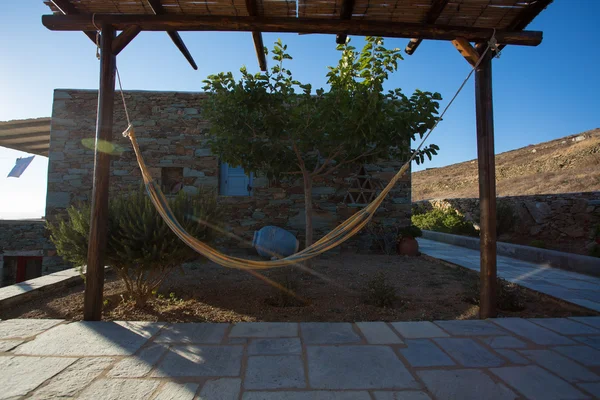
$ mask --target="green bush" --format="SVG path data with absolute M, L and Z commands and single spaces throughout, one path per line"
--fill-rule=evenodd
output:
M 464 216 L 460 214 L 455 210 L 450 208 L 447 209 L 435 208 L 425 213 L 411 216 L 412 224 L 421 229 L 429 230 L 446 233 L 462 235 L 477 236 L 477 231 L 471 222 L 465 220 Z
M 529 246 L 544 249 L 548 248 L 547 247 L 546 243 L 542 240 L 536 239 L 534 240 L 532 240 L 529 244 Z
M 410 225 L 410 226 L 403 227 L 398 230 L 398 239 L 405 237 L 417 238 L 422 236 L 422 230 L 418 227 L 414 225 Z
M 498 235 L 512 232 L 516 223 L 517 219 L 516 215 L 512 207 L 508 203 L 504 202 L 498 202 L 497 205 L 496 215 L 497 217 L 496 227 L 496 231 Z
M 197 253 L 186 245 L 172 232 L 160 216 L 144 191 L 140 190 L 135 192 L 114 197 L 109 202 L 107 246 L 104 261 L 106 265 L 110 265 L 124 282 L 128 294 L 137 306 L 143 306 L 151 295 L 171 272 L 185 262 L 198 257 Z M 196 195 L 187 195 L 182 191 L 168 202 L 176 218 L 187 232 L 203 242 L 212 243 L 217 232 L 207 226 L 219 226 L 222 220 L 222 212 L 217 203 L 214 192 L 202 191 Z M 54 223 L 48 223 L 50 238 L 56 247 L 58 255 L 77 266 L 87 265 L 87 259 L 90 207 L 87 203 L 79 206 L 71 206 L 67 211 L 67 217 Z
M 364 293 L 364 299 L 366 304 L 370 304 L 379 307 L 393 307 L 394 303 L 397 299 L 395 287 L 387 283 L 385 274 L 382 272 L 378 272 L 368 283 Z

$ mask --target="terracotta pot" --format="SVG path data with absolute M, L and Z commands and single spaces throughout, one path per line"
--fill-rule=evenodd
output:
M 419 248 L 417 240 L 411 237 L 404 237 L 397 241 L 397 252 L 399 255 L 416 256 L 418 255 L 418 250 Z

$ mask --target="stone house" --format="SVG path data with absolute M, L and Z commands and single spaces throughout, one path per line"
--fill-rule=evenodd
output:
M 177 92 L 132 91 L 125 93 L 131 117 L 146 163 L 167 194 L 182 190 L 193 192 L 202 187 L 214 188 L 227 212 L 226 227 L 233 233 L 247 240 L 241 247 L 249 246 L 254 231 L 266 225 L 275 225 L 290 230 L 302 238 L 304 231 L 304 203 L 302 181 L 269 182 L 265 177 L 248 175 L 238 168 L 222 163 L 207 145 L 209 126 L 202 116 L 203 93 Z M 72 204 L 89 199 L 92 187 L 93 161 L 93 141 L 96 120 L 97 92 L 89 90 L 56 89 L 54 93 L 50 139 L 46 217 L 51 219 Z M 364 179 L 369 180 L 372 188 L 364 188 L 366 197 L 376 193 L 378 186 L 387 182 L 403 163 L 395 162 L 342 170 L 324 179 L 315 182 L 313 192 L 315 238 L 327 232 L 356 211 L 359 206 L 353 203 L 347 195 L 349 186 L 363 186 Z M 138 188 L 141 180 L 140 172 L 128 139 L 119 134 L 126 128 L 126 120 L 120 98 L 115 96 L 114 142 L 106 147 L 113 155 L 111 167 L 111 193 Z M 376 216 L 384 224 L 404 225 L 410 223 L 410 173 L 397 185 Z M 357 176 L 359 169 L 366 175 Z

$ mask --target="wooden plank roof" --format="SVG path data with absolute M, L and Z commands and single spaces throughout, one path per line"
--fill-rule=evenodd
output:
M 51 117 L 42 118 L 15 120 L 0 122 L 0 146 L 33 154 L 44 156 L 48 157 L 50 137 L 50 131 Z
M 542 0 L 449 0 L 434 24 L 454 26 L 501 29 L 507 29 L 513 27 L 527 8 Z M 436 0 L 355 0 L 351 16 L 353 20 L 379 21 L 409 23 L 425 23 L 431 9 L 435 6 Z M 313 18 L 339 19 L 344 0 L 256 0 L 258 15 L 266 17 Z M 162 0 L 162 4 L 167 14 L 179 14 L 199 16 L 231 16 L 242 17 L 250 15 L 245 0 Z M 71 0 L 71 4 L 82 14 L 154 14 L 147 0 Z M 45 2 L 56 13 L 60 12 L 50 1 Z

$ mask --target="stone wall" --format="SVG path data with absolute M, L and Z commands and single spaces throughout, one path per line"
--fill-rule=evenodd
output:
M 500 207 L 504 204 L 514 211 L 515 219 L 513 232 L 504 234 L 504 240 L 511 241 L 521 244 L 528 244 L 535 239 L 547 242 L 550 248 L 583 254 L 587 254 L 594 241 L 592 237 L 592 231 L 600 222 L 600 192 L 558 194 L 499 197 L 497 201 Z M 455 199 L 436 199 L 419 201 L 414 203 L 426 209 L 450 207 L 458 211 L 468 219 L 474 221 L 479 221 L 479 199 L 473 198 L 459 198 Z
M 160 180 L 162 167 L 183 167 L 184 190 L 193 191 L 200 187 L 219 188 L 219 161 L 207 145 L 209 125 L 202 117 L 202 104 L 205 94 L 199 93 L 130 91 L 125 94 L 136 134 L 147 165 L 155 179 Z M 97 92 L 84 90 L 56 90 L 54 94 L 49 161 L 46 217 L 51 218 L 71 204 L 89 199 L 92 187 L 93 155 L 92 148 L 96 118 Z M 240 197 L 220 197 L 219 202 L 227 208 L 227 229 L 250 242 L 254 231 L 265 225 L 275 225 L 291 230 L 301 238 L 304 236 L 304 200 L 301 180 L 289 180 L 275 183 L 259 176 L 254 178 L 252 196 Z M 341 170 L 324 179 L 314 182 L 313 194 L 314 206 L 314 225 L 317 238 L 358 210 L 343 203 L 346 191 L 359 168 L 354 168 Z M 122 137 L 121 132 L 126 128 L 125 117 L 118 95 L 115 99 L 115 117 L 114 142 L 107 147 L 113 154 L 110 189 L 112 193 L 135 188 L 141 184 L 140 172 L 128 139 Z M 406 225 L 410 219 L 410 173 L 397 185 L 376 216 L 380 222 L 390 225 Z M 378 184 L 385 184 L 402 164 L 398 162 L 376 165 L 365 165 L 365 170 Z

